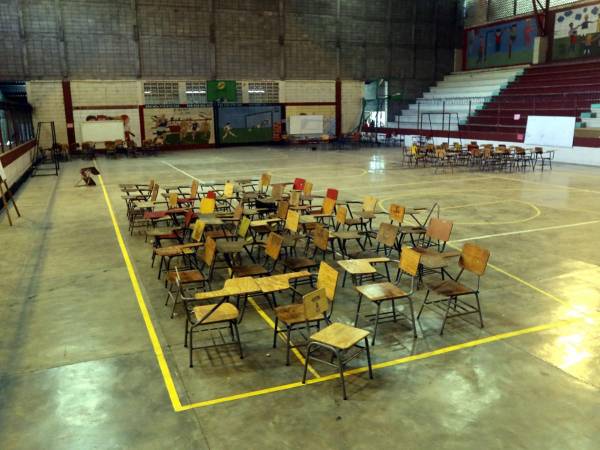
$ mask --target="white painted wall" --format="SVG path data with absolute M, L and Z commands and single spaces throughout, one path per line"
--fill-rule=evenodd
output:
M 10 187 L 31 167 L 31 163 L 32 153 L 34 151 L 34 147 L 26 152 L 7 166 L 4 169 L 7 179 L 7 183 Z

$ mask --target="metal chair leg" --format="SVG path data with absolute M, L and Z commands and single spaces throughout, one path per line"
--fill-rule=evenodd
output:
M 428 295 L 429 297 L 430 290 L 428 290 L 426 294 L 425 298 L 420 308 L 417 316 L 417 320 L 419 320 L 422 312 L 424 308 L 427 303 Z
M 309 343 L 307 347 L 307 352 L 305 360 L 303 376 L 302 380 L 302 384 L 306 384 L 306 379 L 308 367 L 309 362 L 312 350 L 312 343 Z
M 364 342 L 365 340 L 365 346 L 367 357 L 369 373 L 369 378 L 372 379 L 373 379 L 373 374 L 371 358 L 369 346 L 368 337 L 365 337 Z
M 344 369 L 344 367 L 341 352 L 340 350 L 336 350 L 336 355 L 338 359 L 338 363 L 343 394 L 343 399 L 347 401 L 347 396 L 346 392 L 344 374 L 343 375 Z
M 291 338 L 291 332 L 292 328 L 290 325 L 286 325 L 287 327 L 286 334 L 287 338 L 286 347 L 286 366 L 290 366 L 290 362 Z
M 413 330 L 413 335 L 416 340 L 417 337 L 416 322 L 415 320 L 413 304 L 412 298 L 409 296 L 408 295 L 409 302 L 409 306 L 411 315 L 411 319 Z
M 479 298 L 477 291 L 475 294 L 477 305 L 478 312 L 480 320 L 480 328 L 483 328 L 484 326 L 483 320 L 482 317 L 482 313 Z
M 240 359 L 242 359 L 244 358 L 241 340 L 238 326 L 236 321 L 233 321 L 233 326 L 235 330 L 235 334 L 237 335 L 237 341 L 240 354 Z
M 377 331 L 379 318 L 381 305 L 381 302 L 377 302 L 377 310 L 376 314 L 374 331 L 372 340 L 372 344 L 374 347 Z
M 443 332 L 450 308 L 452 298 L 448 298 L 447 302 L 447 306 L 440 331 L 440 335 L 443 335 Z
M 273 348 L 276 348 L 277 339 L 278 329 L 278 319 L 279 318 L 275 317 L 274 331 L 273 336 Z
M 358 323 L 360 307 L 361 307 L 362 298 L 362 294 L 359 294 L 359 299 L 358 303 L 355 317 L 354 326 L 356 327 Z

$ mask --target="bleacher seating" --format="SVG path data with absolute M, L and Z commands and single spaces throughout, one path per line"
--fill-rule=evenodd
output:
M 409 128 L 414 129 L 419 128 L 419 117 L 424 113 L 432 113 L 423 117 L 422 128 L 437 130 L 458 130 L 457 116 L 452 115 L 449 128 L 449 117 L 438 113 L 443 111 L 447 113 L 456 113 L 460 122 L 467 120 L 469 113 L 482 108 L 487 100 L 498 93 L 519 75 L 523 72 L 523 67 L 510 67 L 512 68 L 489 70 L 481 70 L 453 73 L 447 76 L 435 86 L 431 87 L 429 92 L 425 92 L 422 97 L 405 109 L 391 126 L 399 128 Z
M 596 112 L 600 112 L 600 79 L 597 74 L 600 61 L 548 64 L 526 68 L 523 74 L 505 88 L 479 111 L 469 118 L 468 122 L 460 127 L 462 131 L 479 132 L 525 133 L 527 117 L 533 115 L 575 116 L 579 122 L 585 120 L 586 126 L 600 127 L 600 120 L 596 119 L 591 105 L 596 105 Z

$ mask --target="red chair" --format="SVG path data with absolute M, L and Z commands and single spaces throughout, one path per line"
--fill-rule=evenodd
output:
M 216 199 L 217 197 L 217 192 L 215 191 L 209 191 L 208 193 L 207 191 L 206 197 L 209 198 Z
M 329 188 L 328 188 L 326 192 L 326 198 L 329 198 L 337 201 L 339 192 L 337 189 Z
M 301 191 L 305 188 L 304 187 L 306 180 L 302 178 L 295 178 L 293 183 L 293 187 L 292 189 L 297 191 Z

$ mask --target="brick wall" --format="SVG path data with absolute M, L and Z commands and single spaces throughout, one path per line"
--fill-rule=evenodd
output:
M 31 81 L 27 83 L 27 94 L 28 100 L 33 108 L 33 112 L 32 116 L 34 127 L 37 127 L 37 122 L 42 121 L 55 121 L 56 137 L 58 143 L 67 143 L 66 125 L 62 85 L 61 81 Z M 45 146 L 52 142 L 49 132 L 44 132 L 40 137 L 40 143 Z M 49 130 L 46 126 L 43 130 Z
M 73 105 L 75 107 L 91 106 L 136 105 L 143 103 L 141 81 L 134 81 L 114 80 L 112 81 L 75 81 L 71 82 L 71 89 Z
M 347 133 L 353 130 L 358 125 L 362 108 L 362 100 L 364 93 L 364 83 L 359 81 L 342 81 L 342 132 Z
M 301 102 L 335 102 L 335 81 L 324 80 L 322 81 L 286 81 L 280 84 L 280 102 L 284 103 Z

